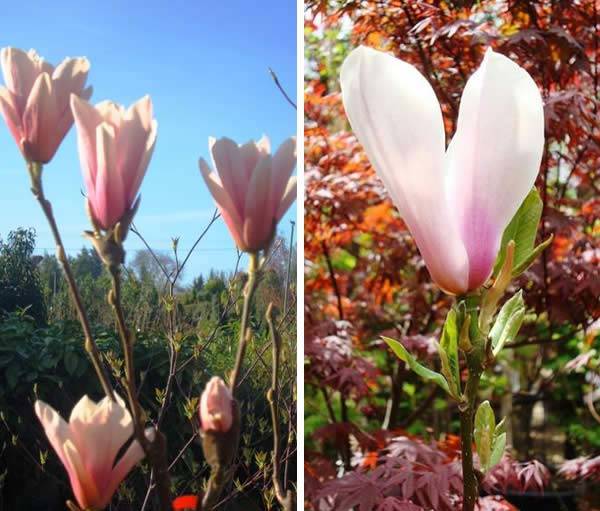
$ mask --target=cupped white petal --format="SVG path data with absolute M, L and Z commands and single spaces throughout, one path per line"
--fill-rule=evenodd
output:
M 459 231 L 469 257 L 469 289 L 477 288 L 488 278 L 498 251 L 504 229 L 532 187 L 538 173 L 544 146 L 544 119 L 542 99 L 538 87 L 527 72 L 510 59 L 489 49 L 480 67 L 469 79 L 462 94 L 456 133 L 446 154 L 446 165 L 448 197 L 452 210 L 458 214 Z
M 466 291 L 468 270 L 465 250 L 458 235 L 458 228 L 446 200 L 443 163 L 445 146 L 445 136 L 440 106 L 432 88 L 416 68 L 388 54 L 365 47 L 359 47 L 350 54 L 342 66 L 341 81 L 343 102 L 350 124 L 412 233 L 434 280 L 445 290 L 455 293 Z

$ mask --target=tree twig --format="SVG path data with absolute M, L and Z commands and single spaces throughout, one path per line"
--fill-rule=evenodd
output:
M 114 265 L 108 265 L 112 285 L 108 300 L 114 311 L 122 347 L 125 365 L 125 386 L 133 419 L 135 436 L 145 453 L 152 467 L 151 481 L 156 478 L 156 485 L 161 511 L 170 511 L 171 504 L 170 489 L 170 481 L 166 456 L 166 440 L 163 434 L 156 427 L 154 440 L 150 442 L 146 436 L 144 429 L 145 419 L 137 395 L 135 379 L 135 371 L 133 359 L 133 338 L 126 324 L 121 302 L 120 269 Z
M 108 377 L 97 346 L 92 334 L 90 325 L 84 305 L 65 251 L 61 236 L 55 219 L 50 201 L 46 199 L 43 189 L 42 178 L 43 165 L 35 162 L 27 162 L 32 184 L 31 191 L 39 203 L 48 221 L 56 246 L 56 256 L 62 267 L 64 275 L 68 285 L 72 302 L 76 309 L 83 332 L 85 349 L 89 356 L 105 394 L 112 400 L 115 399 L 112 387 L 109 382 Z
M 282 94 L 287 102 L 296 110 L 297 110 L 297 106 L 295 102 L 291 99 L 282 86 L 275 72 L 269 67 L 268 69 L 271 76 L 275 84 Z
M 270 406 L 272 421 L 273 442 L 272 463 L 272 480 L 276 498 L 285 511 L 291 511 L 295 509 L 295 500 L 293 492 L 283 486 L 280 477 L 280 434 L 279 421 L 278 382 L 279 362 L 281 346 L 281 337 L 274 324 L 273 317 L 273 305 L 271 302 L 267 308 L 265 317 L 268 325 L 272 344 L 272 372 L 271 387 L 267 393 L 267 397 Z

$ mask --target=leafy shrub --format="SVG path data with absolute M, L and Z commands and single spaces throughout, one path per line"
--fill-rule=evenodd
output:
M 35 232 L 31 229 L 20 228 L 9 233 L 5 241 L 0 240 L 0 311 L 13 312 L 19 309 L 29 308 L 29 314 L 40 324 L 45 321 L 46 311 L 33 255 L 35 244 Z

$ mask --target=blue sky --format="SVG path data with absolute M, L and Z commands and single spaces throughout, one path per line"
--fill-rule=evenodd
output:
M 159 251 L 169 250 L 171 237 L 179 236 L 181 251 L 191 246 L 212 215 L 214 204 L 198 170 L 197 162 L 200 155 L 209 160 L 207 141 L 209 135 L 230 137 L 239 142 L 260 138 L 263 133 L 269 136 L 274 148 L 296 131 L 296 113 L 284 100 L 270 78 L 267 67 L 273 68 L 289 94 L 296 99 L 296 0 L 264 0 L 259 3 L 241 0 L 219 2 L 199 0 L 110 0 L 79 2 L 30 0 L 27 4 L 11 2 L 3 6 L 0 36 L 0 45 L 36 49 L 41 56 L 55 65 L 67 56 L 86 56 L 92 64 L 88 82 L 94 86 L 93 103 L 108 99 L 127 105 L 146 94 L 151 95 L 158 124 L 158 139 L 153 158 L 141 190 L 142 200 L 135 222 L 151 246 Z M 38 253 L 54 251 L 50 231 L 37 203 L 29 191 L 28 175 L 22 158 L 4 123 L 0 118 L 0 237 L 5 238 L 9 231 L 20 226 L 36 228 Z M 89 245 L 81 236 L 82 231 L 89 228 L 83 205 L 82 182 L 74 128 L 71 129 L 55 157 L 44 169 L 44 184 L 47 196 L 52 202 L 67 251 L 72 254 Z M 219 220 L 190 259 L 185 280 L 211 269 L 232 270 L 236 259 L 236 251 L 223 222 Z M 295 218 L 295 203 L 280 224 L 280 232 L 289 237 L 290 220 Z M 131 234 L 125 245 L 130 252 L 142 247 L 141 241 Z

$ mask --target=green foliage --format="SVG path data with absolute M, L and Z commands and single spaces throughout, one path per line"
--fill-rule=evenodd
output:
M 539 255 L 551 242 L 551 236 L 539 245 L 534 247 L 538 226 L 542 215 L 543 203 L 535 186 L 527 196 L 504 231 L 501 243 L 501 247 L 494 268 L 494 275 L 497 275 L 502 267 L 506 253 L 506 246 L 510 240 L 515 240 L 515 250 L 512 276 L 516 277 L 523 273 L 535 260 Z
M 448 382 L 451 395 L 456 399 L 460 399 L 461 390 L 458 348 L 458 340 L 459 334 L 457 322 L 457 315 L 455 310 L 451 309 L 445 321 L 440 342 L 438 348 L 441 361 L 442 373 Z
M 479 405 L 475 417 L 474 437 L 481 468 L 484 473 L 488 472 L 494 466 L 499 462 L 504 452 L 506 441 L 506 433 L 504 427 L 504 419 L 497 425 L 492 407 L 487 399 Z
M 35 230 L 20 228 L 9 233 L 6 241 L 0 240 L 0 311 L 13 312 L 22 309 L 28 309 L 30 314 L 39 323 L 44 323 L 46 312 L 38 276 L 35 269 L 35 262 L 32 256 L 35 246 Z
M 494 274 L 497 274 L 503 264 L 506 251 L 506 246 L 510 240 L 515 240 L 515 254 L 513 267 L 517 267 L 520 263 L 524 261 L 533 248 L 535 241 L 538 226 L 542 212 L 543 204 L 536 188 L 533 188 L 524 200 L 503 233 L 500 252 L 494 268 Z
M 45 509 L 64 509 L 64 499 L 71 495 L 65 472 L 48 443 L 33 411 L 33 402 L 39 398 L 49 403 L 66 418 L 74 404 L 86 393 L 93 399 L 102 398 L 102 392 L 83 346 L 79 323 L 59 320 L 49 327 L 38 327 L 32 318 L 23 312 L 7 314 L 0 322 L 0 444 L 5 450 L 0 461 L 0 473 L 7 472 L 7 487 L 19 488 L 19 492 L 9 492 L 2 502 L 10 509 L 33 509 L 38 487 L 45 487 L 44 496 L 60 495 L 56 505 Z M 175 393 L 169 404 L 162 428 L 168 439 L 171 458 L 182 449 L 192 435 L 197 417 L 197 400 L 209 377 L 215 374 L 222 375 L 231 368 L 235 354 L 235 343 L 231 341 L 231 332 L 237 328 L 232 322 L 219 329 L 212 343 L 205 345 L 204 338 L 194 335 L 183 337 L 179 354 L 180 359 L 193 361 L 178 373 Z M 270 417 L 266 391 L 270 384 L 270 365 L 258 366 L 244 382 L 241 391 L 243 418 L 243 432 L 242 447 L 251 453 L 248 461 L 240 460 L 238 475 L 243 482 L 257 470 L 256 452 L 269 452 L 272 447 L 270 432 Z M 138 332 L 136 336 L 135 353 L 136 364 L 140 371 L 141 404 L 154 416 L 159 404 L 155 397 L 163 392 L 168 373 L 168 353 L 166 339 L 161 335 Z M 198 484 L 208 472 L 200 447 L 195 443 L 186 447 L 182 460 L 172 469 L 172 480 L 177 492 L 200 489 Z M 106 355 L 113 376 L 112 381 L 117 382 L 123 367 L 120 345 L 114 331 L 95 327 L 94 334 L 102 353 Z M 133 496 L 134 509 L 139 509 L 146 487 L 143 468 L 132 475 L 121 489 L 121 497 Z M 264 349 L 268 339 L 262 327 L 249 351 L 249 357 Z M 282 374 L 287 380 L 295 371 L 292 357 L 282 358 Z M 281 399 L 291 401 L 289 386 L 281 386 Z M 287 432 L 290 417 L 281 413 L 281 430 Z M 44 471 L 33 461 L 44 457 Z M 117 383 L 116 391 L 124 397 L 125 390 Z
M 522 324 L 525 314 L 525 306 L 521 290 L 508 300 L 501 309 L 489 334 L 492 345 L 492 349 L 494 356 L 498 355 L 504 346 L 506 342 L 514 340 Z
M 382 338 L 399 358 L 407 364 L 411 369 L 413 371 L 424 380 L 434 382 L 450 395 L 452 395 L 448 383 L 444 377 L 444 376 L 420 364 L 404 347 L 400 342 L 390 338 L 382 336 Z
M 64 469 L 51 449 L 33 410 L 34 399 L 46 400 L 66 418 L 74 404 L 86 393 L 93 399 L 102 398 L 102 392 L 83 346 L 83 337 L 60 266 L 54 256 L 32 257 L 34 236 L 17 239 L 22 250 L 2 252 L 5 271 L 24 290 L 29 282 L 36 284 L 40 304 L 47 303 L 48 323 L 32 319 L 31 299 L 24 299 L 18 308 L 0 316 L 0 475 L 5 474 L 7 489 L 0 499 L 0 507 L 10 509 L 64 509 L 64 500 L 72 496 Z M 127 322 L 136 337 L 134 349 L 141 404 L 154 420 L 163 401 L 167 409 L 161 427 L 166 436 L 171 460 L 183 449 L 183 453 L 171 472 L 174 494 L 198 492 L 209 472 L 198 443 L 187 444 L 196 427 L 198 399 L 208 379 L 214 375 L 226 376 L 233 367 L 239 332 L 240 297 L 246 275 L 211 271 L 208 276 L 198 276 L 189 287 L 175 286 L 172 296 L 159 274 L 160 268 L 151 257 L 135 257 L 122 273 L 122 300 Z M 281 309 L 290 251 L 284 246 L 273 254 L 256 294 L 252 314 L 253 337 L 242 373 L 244 377 L 240 392 L 243 421 L 241 452 L 236 475 L 244 490 L 235 503 L 256 505 L 264 488 L 271 487 L 270 474 L 257 466 L 272 447 L 269 405 L 266 398 L 271 376 L 270 340 L 262 317 L 270 300 Z M 124 367 L 120 343 L 117 339 L 113 312 L 106 299 L 110 284 L 109 277 L 95 251 L 84 249 L 69 260 L 93 328 L 93 334 L 110 371 L 116 391 L 122 396 L 126 394 L 121 384 Z M 292 312 L 282 324 L 283 348 L 280 371 L 281 377 L 280 399 L 283 404 L 295 403 L 289 382 L 295 377 L 295 320 Z M 139 509 L 147 488 L 148 467 L 144 462 L 119 489 L 113 508 L 125 510 Z M 168 398 L 165 388 L 169 375 L 169 342 L 165 334 L 170 316 L 176 318 L 174 346 L 179 368 L 173 381 L 173 394 Z M 280 430 L 286 435 L 294 418 L 283 405 L 280 414 Z M 161 266 L 170 267 L 170 259 L 161 256 Z M 290 474 L 296 473 L 293 453 L 289 468 Z M 255 477 L 257 472 L 265 472 L 262 477 Z M 18 296 L 32 296 L 19 291 Z

